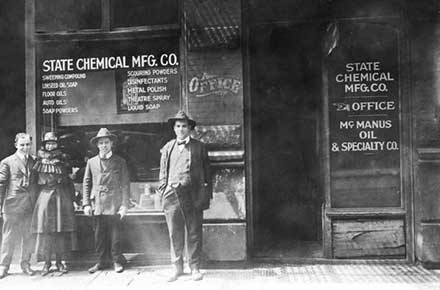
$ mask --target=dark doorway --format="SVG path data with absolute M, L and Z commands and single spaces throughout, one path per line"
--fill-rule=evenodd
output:
M 252 125 L 253 206 L 254 228 L 253 255 L 257 257 L 280 258 L 315 258 L 322 257 L 322 245 L 321 206 L 325 199 L 321 184 L 320 163 L 320 137 L 322 80 L 321 63 L 321 30 L 319 25 L 309 24 L 301 24 L 292 26 L 270 25 L 257 26 L 251 29 L 250 50 Z

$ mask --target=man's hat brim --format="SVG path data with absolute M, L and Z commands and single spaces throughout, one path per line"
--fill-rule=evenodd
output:
M 190 126 L 192 130 L 196 125 L 196 122 L 193 120 L 189 118 L 170 118 L 169 120 L 168 118 L 168 123 L 172 126 L 174 126 L 174 123 L 177 121 L 187 121 L 189 126 Z
M 108 138 L 114 142 L 117 140 L 117 136 L 113 134 L 107 134 L 109 135 L 101 136 L 96 136 L 91 138 L 90 143 L 96 146 L 97 141 L 102 138 Z
M 56 139 L 50 139 L 42 140 L 42 144 L 45 144 L 50 142 L 57 143 L 59 142 L 58 138 Z
M 58 144 L 60 142 L 57 140 L 44 140 L 43 139 L 42 144 L 51 143 L 49 142 L 56 143 Z

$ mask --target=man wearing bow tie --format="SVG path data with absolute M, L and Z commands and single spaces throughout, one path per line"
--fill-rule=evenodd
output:
M 13 256 L 15 245 L 21 244 L 21 258 L 20 263 L 23 273 L 31 276 L 35 273 L 30 267 L 30 260 L 33 246 L 33 242 L 30 225 L 32 214 L 36 199 L 36 179 L 31 174 L 31 170 L 36 160 L 30 155 L 31 143 L 31 136 L 25 133 L 17 133 L 15 140 L 16 153 L 2 160 L 0 164 L 0 199 L 1 215 L 3 218 L 2 237 L 3 235 L 0 257 L 0 279 L 5 277 L 8 273 L 9 267 Z
M 161 150 L 160 172 L 158 194 L 160 194 L 163 208 L 169 232 L 171 248 L 171 261 L 174 267 L 172 275 L 168 279 L 169 283 L 176 280 L 183 274 L 183 256 L 185 241 L 185 227 L 187 232 L 187 241 L 188 259 L 193 281 L 201 280 L 203 277 L 199 270 L 201 261 L 203 210 L 208 209 L 212 195 L 212 186 L 207 149 L 203 143 L 190 137 L 190 132 L 195 126 L 195 121 L 189 118 L 183 111 L 179 111 L 176 116 L 168 120 L 173 127 L 177 138 L 168 142 Z

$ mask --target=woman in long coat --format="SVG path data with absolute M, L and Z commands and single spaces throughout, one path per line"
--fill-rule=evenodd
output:
M 39 259 L 44 259 L 45 263 L 41 273 L 43 276 L 47 275 L 50 271 L 52 255 L 55 254 L 55 265 L 58 271 L 64 273 L 68 272 L 66 265 L 62 262 L 63 256 L 69 252 L 77 249 L 76 230 L 73 201 L 74 195 L 74 188 L 73 183 L 69 177 L 67 167 L 63 157 L 63 153 L 58 149 L 58 141 L 56 136 L 53 132 L 45 133 L 43 141 L 43 147 L 38 153 L 38 158 L 34 168 L 38 179 L 39 193 L 33 214 L 31 228 L 33 233 L 36 234 L 36 251 Z

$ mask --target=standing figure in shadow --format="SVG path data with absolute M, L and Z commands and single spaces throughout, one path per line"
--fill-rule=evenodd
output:
M 34 209 L 31 226 L 31 230 L 36 236 L 36 251 L 39 258 L 45 260 L 41 275 L 46 276 L 50 271 L 52 255 L 55 255 L 55 265 L 57 270 L 64 274 L 68 272 L 67 266 L 62 262 L 63 256 L 69 252 L 77 249 L 76 229 L 73 202 L 75 192 L 72 180 L 68 176 L 68 170 L 64 156 L 60 149 L 58 149 L 58 139 L 54 132 L 49 132 L 44 135 L 43 144 L 43 148 L 38 151 L 38 158 L 33 168 L 36 173 L 38 186 L 38 198 Z

